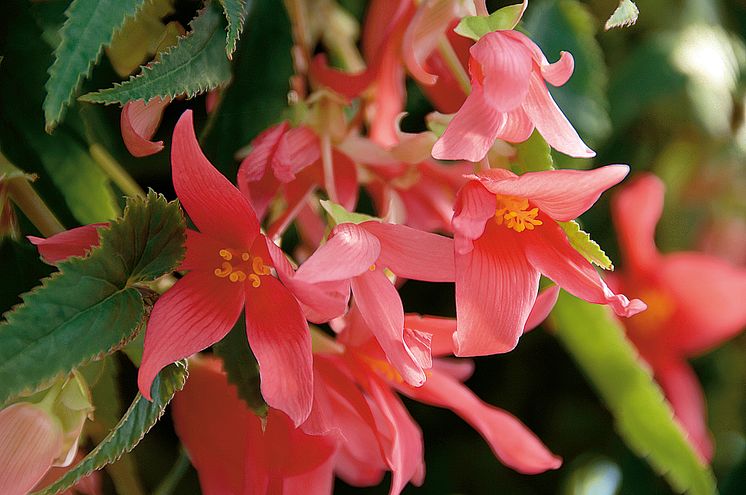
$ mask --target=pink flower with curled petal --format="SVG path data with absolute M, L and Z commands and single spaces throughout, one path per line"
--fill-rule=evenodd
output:
M 310 284 L 341 282 L 348 284 L 364 319 L 372 330 L 391 363 L 408 383 L 418 386 L 425 382 L 425 369 L 429 368 L 429 363 L 418 349 L 422 344 L 415 339 L 408 339 L 404 331 L 404 311 L 398 292 L 385 273 L 386 269 L 401 277 L 434 282 L 449 282 L 454 280 L 453 241 L 445 237 L 416 230 L 406 226 L 369 221 L 360 224 L 344 223 L 335 227 L 324 245 L 303 263 L 296 273 L 295 279 Z
M 743 330 L 746 325 L 746 307 L 743 303 L 743 297 L 746 292 L 746 271 L 714 257 L 695 252 L 681 252 L 664 255 L 658 252 L 654 238 L 656 225 L 662 213 L 664 196 L 664 185 L 657 177 L 647 174 L 639 177 L 614 197 L 612 203 L 612 216 L 617 229 L 626 270 L 611 277 L 610 283 L 624 291 L 644 298 L 648 305 L 648 310 L 640 315 L 624 320 L 628 335 L 638 348 L 641 355 L 651 366 L 678 418 L 702 458 L 708 461 L 712 456 L 713 448 L 706 422 L 706 410 L 704 396 L 695 374 L 686 361 L 687 357 L 697 356 L 723 343 Z
M 569 292 L 590 302 L 610 305 L 618 315 L 631 316 L 645 309 L 645 304 L 638 300 L 629 301 L 625 296 L 613 293 L 588 261 L 570 245 L 566 235 L 556 222 L 572 220 L 587 210 L 605 190 L 622 180 L 630 169 L 625 165 L 612 165 L 589 171 L 557 170 L 529 173 L 519 176 L 505 170 L 491 170 L 474 177 L 459 191 L 453 219 L 456 272 L 456 302 L 458 329 L 454 336 L 458 355 L 467 356 L 508 352 L 516 346 L 537 295 L 540 274 L 544 275 Z
M 163 141 L 151 141 L 160 124 L 165 108 L 171 103 L 171 98 L 165 98 L 155 97 L 146 103 L 143 99 L 129 101 L 123 106 L 120 118 L 120 124 L 123 141 L 129 152 L 136 157 L 142 157 L 155 154 L 163 150 Z
M 450 160 L 461 159 L 477 162 L 483 159 L 496 139 L 512 142 L 521 142 L 527 140 L 535 128 L 554 149 L 574 157 L 592 157 L 596 154 L 583 142 L 550 95 L 545 82 L 561 87 L 573 73 L 574 63 L 571 53 L 562 52 L 559 62 L 550 64 L 536 44 L 523 34 L 512 30 L 488 33 L 470 48 L 469 71 L 473 90 L 433 148 L 433 158 Z

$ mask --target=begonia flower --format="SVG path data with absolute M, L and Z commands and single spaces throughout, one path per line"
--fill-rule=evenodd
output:
M 194 134 L 191 111 L 186 111 L 176 125 L 172 146 L 172 168 L 174 188 L 183 206 L 199 231 L 187 231 L 186 255 L 179 268 L 189 272 L 156 301 L 146 328 L 143 357 L 138 379 L 139 390 L 149 399 L 151 385 L 158 372 L 168 364 L 196 353 L 221 340 L 230 331 L 245 306 L 247 338 L 260 367 L 262 394 L 269 405 L 285 412 L 299 425 L 310 411 L 312 388 L 311 345 L 307 322 L 296 298 L 273 274 L 275 263 L 268 250 L 266 237 L 262 234 L 255 213 L 243 194 L 213 167 L 203 154 Z M 286 270 L 276 272 L 283 278 Z
M 485 35 L 470 49 L 469 71 L 472 89 L 466 100 L 433 148 L 433 158 L 450 160 L 461 159 L 476 162 L 482 160 L 496 139 L 515 143 L 527 140 L 536 128 L 549 145 L 559 151 L 574 157 L 591 157 L 596 155 L 581 139 L 548 92 L 546 82 L 556 86 L 562 86 L 571 76 L 574 66 L 572 55 L 563 51 L 558 62 L 550 64 L 537 45 L 522 33 L 510 30 L 492 32 Z
M 544 275 L 569 292 L 587 301 L 611 306 L 618 315 L 631 316 L 644 309 L 646 305 L 638 300 L 629 301 L 624 295 L 613 293 L 588 261 L 570 245 L 566 235 L 557 223 L 572 220 L 587 210 L 605 190 L 622 180 L 630 169 L 625 165 L 612 165 L 589 171 L 554 170 L 516 175 L 506 170 L 494 169 L 475 176 L 459 191 L 453 219 L 456 273 L 456 302 L 458 329 L 454 336 L 458 355 L 467 356 L 508 352 L 516 346 L 537 295 L 540 275 Z
M 211 356 L 198 356 L 190 359 L 189 370 L 190 376 L 183 390 L 175 395 L 172 408 L 175 430 L 185 447 L 198 474 L 203 495 L 270 495 L 293 494 L 326 495 L 332 492 L 334 443 L 330 438 L 309 435 L 294 427 L 293 423 L 283 412 L 269 408 L 265 424 L 238 396 L 235 386 L 229 383 L 219 360 Z
M 329 282 L 343 282 L 349 285 L 362 315 L 391 362 L 407 383 L 417 386 L 425 382 L 425 370 L 429 365 L 418 350 L 422 344 L 416 339 L 408 339 L 404 331 L 404 311 L 398 292 L 385 273 L 387 269 L 398 276 L 411 279 L 435 282 L 449 282 L 454 280 L 453 248 L 451 239 L 441 236 L 416 230 L 406 226 L 369 221 L 359 224 L 345 223 L 335 226 L 324 244 L 302 264 L 296 273 L 295 278 L 310 284 Z
M 136 157 L 143 157 L 158 153 L 163 149 L 163 141 L 154 142 L 151 140 L 159 126 L 165 109 L 172 99 L 156 97 L 146 103 L 143 99 L 129 101 L 123 106 L 120 117 L 120 125 L 123 142 L 130 153 Z
M 705 353 L 741 332 L 746 325 L 746 307 L 742 302 L 746 289 L 746 271 L 712 256 L 693 252 L 678 252 L 664 255 L 658 252 L 654 238 L 656 225 L 662 213 L 664 197 L 664 185 L 657 177 L 647 174 L 637 178 L 612 199 L 612 216 L 617 229 L 625 270 L 615 274 L 610 283 L 630 294 L 644 298 L 648 305 L 648 311 L 623 321 L 630 338 L 637 347 L 643 359 L 648 362 L 671 404 L 678 419 L 702 458 L 709 461 L 712 457 L 713 447 L 707 427 L 704 395 L 695 373 L 685 359 Z

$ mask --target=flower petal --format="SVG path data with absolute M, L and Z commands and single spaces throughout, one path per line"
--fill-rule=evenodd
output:
M 136 157 L 143 157 L 157 153 L 163 149 L 163 141 L 154 142 L 150 140 L 155 133 L 159 125 L 164 111 L 170 102 L 170 98 L 155 97 L 147 103 L 143 100 L 135 100 L 127 102 L 122 109 L 120 120 L 121 131 L 124 143 L 129 152 Z
M 531 51 L 535 63 L 540 68 L 543 79 L 556 87 L 564 85 L 568 81 L 572 74 L 574 69 L 574 60 L 570 52 L 560 51 L 560 59 L 556 62 L 550 64 L 541 50 L 531 39 L 518 31 L 512 30 L 510 31 L 504 31 L 504 35 L 508 36 L 520 42 Z M 524 11 L 526 6 L 527 2 L 524 2 Z
M 366 272 L 378 260 L 381 250 L 381 245 L 377 238 L 359 225 L 348 223 L 336 225 L 325 244 L 318 248 L 297 270 L 295 278 L 308 283 L 315 283 L 349 279 Z
M 424 316 L 417 314 L 410 313 L 405 315 L 404 327 L 414 330 L 431 334 L 431 355 L 435 357 L 454 354 L 453 335 L 457 328 L 457 320 L 453 318 L 430 316 Z
M 267 404 L 288 414 L 297 427 L 309 416 L 312 403 L 313 383 L 311 341 L 308 325 L 296 300 L 282 283 L 272 276 L 261 276 L 261 286 L 254 288 L 247 281 L 246 298 L 246 328 L 249 344 L 259 364 L 261 380 L 261 392 Z
M 538 292 L 539 273 L 527 260 L 520 245 L 515 238 L 526 233 L 513 235 L 509 230 L 490 221 L 483 236 L 474 242 L 474 249 L 468 254 L 456 254 L 456 303 L 458 330 L 453 336 L 457 356 L 474 356 L 508 352 L 515 347 L 522 333 Z
M 498 112 L 508 112 L 521 105 L 529 90 L 529 81 L 532 70 L 532 54 L 524 45 L 510 36 L 506 36 L 501 30 L 486 34 L 470 48 L 471 59 L 469 64 L 471 79 L 482 78 L 481 83 L 488 104 Z
M 167 365 L 198 352 L 221 340 L 234 325 L 240 314 L 244 301 L 244 285 L 219 278 L 212 273 L 199 270 L 195 270 L 188 273 L 158 299 L 152 311 L 146 330 L 142 363 L 139 370 L 138 387 L 143 396 L 151 400 L 150 390 L 153 381 L 160 370 Z
M 457 254 L 468 254 L 473 248 L 473 241 L 483 236 L 487 221 L 495 215 L 497 205 L 495 195 L 490 193 L 479 181 L 471 180 L 459 190 L 454 207 L 454 213 L 452 222 L 454 233 L 455 250 Z
M 420 362 L 406 344 L 404 340 L 404 318 L 403 307 L 398 293 L 381 269 L 377 269 L 352 279 L 351 285 L 355 302 L 365 322 L 378 341 L 391 365 L 399 372 L 403 380 L 415 386 L 421 385 L 426 379 L 423 368 L 427 363 Z
M 533 307 L 529 315 L 524 328 L 524 333 L 527 333 L 539 326 L 548 316 L 556 303 L 559 293 L 560 287 L 556 285 L 553 285 L 539 292 Z
M 439 39 L 443 36 L 451 23 L 459 17 L 463 9 L 460 3 L 449 0 L 428 0 L 420 4 L 405 33 L 402 43 L 402 54 L 403 60 L 408 70 L 414 78 L 422 84 L 431 85 L 437 81 L 437 76 L 427 72 L 425 62 L 437 47 Z
M 657 267 L 660 257 L 655 242 L 655 229 L 663 210 L 665 187 L 661 180 L 651 174 L 645 174 L 637 177 L 620 191 L 613 196 L 611 204 L 612 217 L 617 231 L 622 255 L 631 272 L 638 274 L 645 274 L 653 272 Z
M 271 163 L 273 172 L 276 178 L 285 184 L 295 179 L 295 174 L 320 159 L 320 146 L 319 139 L 313 131 L 307 127 L 303 126 L 291 129 L 283 135 L 276 150 L 276 154 L 272 158 Z
M 570 245 L 565 234 L 556 223 L 546 219 L 543 225 L 531 232 L 527 231 L 520 234 L 528 261 L 540 272 L 552 280 L 562 288 L 580 298 L 592 303 L 609 305 L 617 315 L 628 317 L 638 313 L 646 308 L 645 304 L 637 299 L 630 301 L 623 294 L 614 294 L 604 282 L 590 263 Z
M 378 262 L 381 266 L 386 267 L 399 276 L 412 279 L 435 282 L 454 282 L 453 240 L 444 236 L 421 231 L 402 225 L 370 221 L 359 225 L 377 237 L 381 245 L 381 252 Z
M 96 223 L 67 230 L 51 236 L 47 238 L 43 238 L 32 236 L 27 236 L 27 239 L 36 246 L 42 259 L 47 263 L 52 264 L 65 260 L 73 256 L 85 256 L 90 249 L 98 246 L 100 241 L 98 231 L 99 228 L 108 228 L 109 223 Z
M 529 89 L 523 104 L 523 108 L 531 121 L 550 146 L 559 151 L 573 157 L 586 158 L 595 156 L 595 152 L 584 143 L 576 131 L 559 108 L 549 93 L 540 72 L 532 71 L 529 85 Z
M 309 70 L 309 76 L 318 84 L 326 87 L 343 96 L 350 98 L 354 98 L 364 91 L 367 87 L 371 85 L 375 77 L 377 69 L 375 65 L 370 66 L 362 71 L 354 73 L 349 73 L 329 67 L 325 54 L 320 54 L 315 56 L 311 62 Z
M 251 143 L 252 147 L 251 151 L 242 161 L 239 167 L 238 174 L 238 182 L 255 182 L 260 180 L 272 166 L 272 160 L 283 137 L 287 133 L 290 126 L 286 120 L 265 130 L 256 137 Z
M 568 221 L 578 217 L 593 205 L 604 191 L 623 180 L 629 171 L 628 165 L 610 165 L 591 170 L 551 170 L 539 172 L 531 172 L 518 176 L 497 179 L 490 177 L 480 177 L 481 182 L 487 190 L 495 194 L 509 195 L 528 199 L 544 213 L 558 221 Z
M 518 107 L 506 113 L 506 117 L 503 121 L 497 132 L 496 138 L 505 141 L 513 143 L 519 143 L 525 141 L 530 137 L 534 130 L 534 125 L 522 107 Z
M 497 457 L 506 465 L 523 474 L 535 474 L 560 467 L 562 460 L 550 452 L 536 436 L 527 427 L 511 414 L 482 402 L 472 391 L 455 379 L 434 368 L 425 384 L 421 388 L 400 387 L 401 391 L 416 400 L 433 405 L 450 409 L 470 424 L 484 437 Z
M 194 223 L 201 232 L 226 242 L 229 247 L 240 248 L 250 246 L 259 231 L 259 224 L 255 214 L 247 199 L 210 163 L 204 155 L 195 136 L 192 119 L 192 113 L 189 109 L 181 117 L 175 127 L 171 155 L 174 187 L 181 203 Z

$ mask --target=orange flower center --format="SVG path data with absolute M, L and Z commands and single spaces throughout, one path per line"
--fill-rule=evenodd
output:
M 231 282 L 243 282 L 248 279 L 255 289 L 261 285 L 260 277 L 271 274 L 270 266 L 264 265 L 262 257 L 254 256 L 247 252 L 241 252 L 230 249 L 221 249 L 218 253 L 222 261 L 220 266 L 214 270 L 214 275 L 220 278 L 226 278 Z
M 497 199 L 497 208 L 495 214 L 496 223 L 499 225 L 504 225 L 508 228 L 520 233 L 526 230 L 534 230 L 536 226 L 540 226 L 544 223 L 536 218 L 539 212 L 538 208 L 529 209 L 529 201 L 525 198 L 519 198 L 510 196 L 496 195 Z

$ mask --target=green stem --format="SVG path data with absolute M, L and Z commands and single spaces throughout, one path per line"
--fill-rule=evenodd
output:
M 177 460 L 171 469 L 153 493 L 153 495 L 170 495 L 174 493 L 179 483 L 187 471 L 190 465 L 190 461 L 186 452 L 183 448 L 181 448 Z
M 453 49 L 446 36 L 442 35 L 438 42 L 438 50 L 445 62 L 453 74 L 457 82 L 466 95 L 469 95 L 471 91 L 471 86 L 469 77 L 462 65 L 457 55 Z
M 128 196 L 133 197 L 145 197 L 144 191 L 114 158 L 108 153 L 104 147 L 97 143 L 90 146 L 90 154 L 101 168 L 118 187 L 122 191 Z
M 60 222 L 29 183 L 27 177 L 17 177 L 11 179 L 7 182 L 9 194 L 11 199 L 39 231 L 43 236 L 48 237 L 66 230 Z

